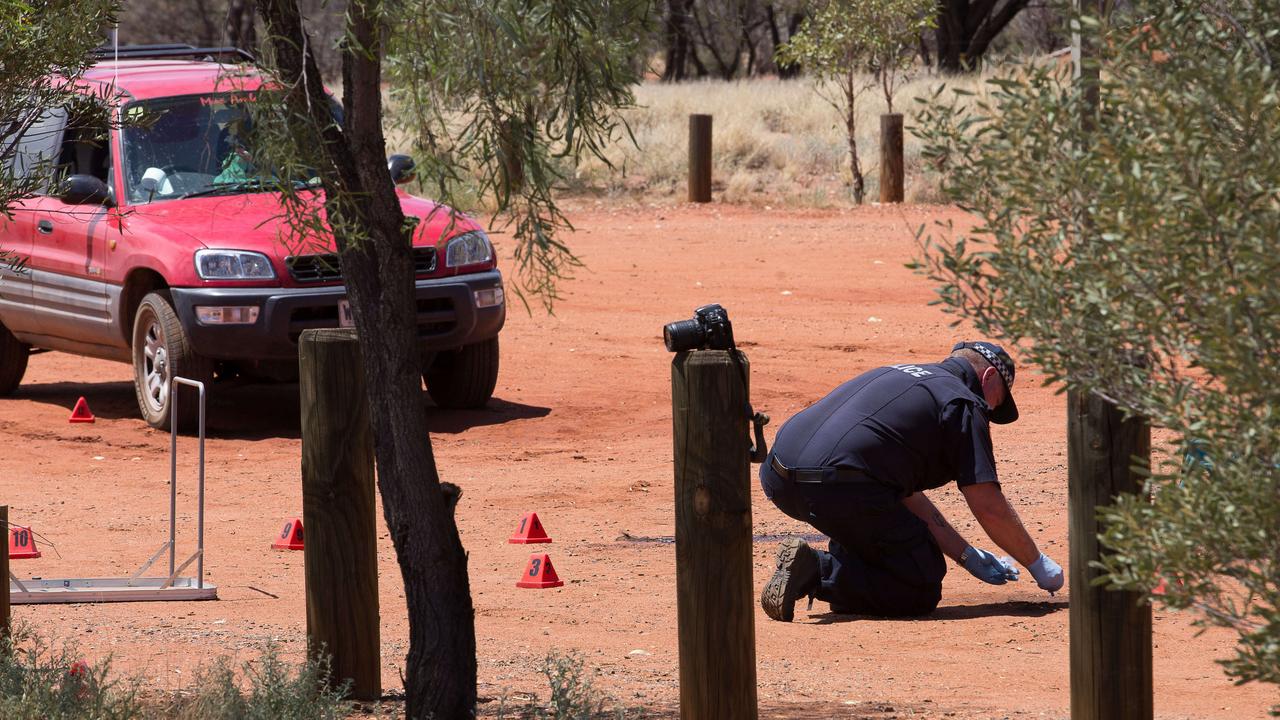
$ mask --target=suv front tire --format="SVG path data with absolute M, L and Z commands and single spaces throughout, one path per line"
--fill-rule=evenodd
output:
M 169 429 L 173 388 L 172 377 L 181 377 L 209 384 L 213 377 L 213 363 L 194 352 L 166 291 L 158 291 L 145 295 L 136 311 L 132 339 L 132 349 L 136 394 L 140 412 L 150 426 L 160 429 Z M 194 429 L 199 417 L 198 393 L 194 388 L 179 386 L 182 393 L 179 408 L 178 426 L 180 430 Z
M 30 346 L 18 341 L 4 325 L 0 323 L 0 396 L 7 396 L 17 388 L 25 373 L 30 352 Z
M 497 336 L 477 343 L 466 345 L 456 350 L 439 352 L 423 376 L 429 393 L 437 406 L 447 409 L 476 409 L 484 407 L 492 396 L 496 385 L 499 367 L 499 346 Z

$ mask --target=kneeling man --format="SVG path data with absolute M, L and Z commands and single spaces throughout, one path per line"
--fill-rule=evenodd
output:
M 815 550 L 800 539 L 784 540 L 778 551 L 776 571 L 762 591 L 761 604 L 768 617 L 790 623 L 799 597 L 828 601 L 833 612 L 889 616 L 913 616 L 931 613 L 940 602 L 946 555 L 982 581 L 999 585 L 1020 577 L 1012 561 L 968 544 L 923 493 L 955 480 L 972 512 L 990 539 L 1030 571 L 1040 588 L 1053 592 L 1063 587 L 1062 567 L 1040 551 L 1000 489 L 988 423 L 1012 423 L 1019 415 L 1011 393 L 1016 370 L 1010 357 L 1000 346 L 985 342 L 956 343 L 950 356 L 937 364 L 901 364 L 872 370 L 850 380 L 785 423 L 779 430 L 771 453 L 761 467 L 760 478 L 765 494 L 786 515 L 808 523 L 831 539 L 828 552 Z

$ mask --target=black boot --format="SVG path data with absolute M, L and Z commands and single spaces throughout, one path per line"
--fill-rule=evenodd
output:
M 803 539 L 795 538 L 781 542 L 777 556 L 777 569 L 761 592 L 761 605 L 768 616 L 775 620 L 789 622 L 793 621 L 795 604 L 799 598 L 808 596 L 811 602 L 820 582 L 818 555 Z

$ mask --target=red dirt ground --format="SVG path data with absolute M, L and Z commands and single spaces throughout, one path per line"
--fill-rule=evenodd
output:
M 614 208 L 586 203 L 573 209 L 572 247 L 586 263 L 551 316 L 514 307 L 502 339 L 502 375 L 489 411 L 432 413 L 433 441 L 442 477 L 465 488 L 457 517 L 470 558 L 482 697 L 521 700 L 547 694 L 536 666 L 549 650 L 578 651 L 600 674 L 596 683 L 621 702 L 673 713 L 678 700 L 674 551 L 669 544 L 627 542 L 621 536 L 658 537 L 674 533 L 669 355 L 661 344 L 661 326 L 710 301 L 725 304 L 752 365 L 753 403 L 776 419 L 768 430 L 839 383 L 864 370 L 889 362 L 938 360 L 956 338 L 927 281 L 904 267 L 915 251 L 912 230 L 938 217 L 964 221 L 957 211 L 926 207 L 801 211 L 709 205 Z M 986 586 L 952 565 L 938 612 L 924 620 L 888 621 L 829 615 L 821 602 L 786 625 L 756 613 L 759 695 L 763 717 L 1068 717 L 1068 596 L 1049 597 L 1028 580 L 1004 587 Z M 297 387 L 247 385 L 214 389 L 208 455 L 207 577 L 220 586 L 218 602 L 15 606 L 15 617 L 50 636 L 75 642 L 90 659 L 113 656 L 115 668 L 141 676 L 154 689 L 181 689 L 196 666 L 221 653 L 250 657 L 272 640 L 297 659 L 305 646 L 302 554 L 267 549 L 286 517 L 301 514 Z M 168 435 L 151 430 L 138 418 L 127 366 L 55 353 L 34 355 L 24 384 L 14 396 L 0 400 L 0 496 L 16 523 L 31 525 L 47 539 L 42 559 L 13 562 L 20 576 L 67 577 L 131 574 L 163 541 L 167 530 Z M 1043 549 L 1067 565 L 1065 403 L 1026 369 L 1018 386 L 1021 422 L 994 430 L 1004 487 Z M 1158 718 L 1260 718 L 1277 698 L 1269 686 L 1232 687 L 1213 660 L 1228 656 L 1234 639 L 1220 630 L 1197 635 L 1186 614 L 1155 613 L 1155 704 Z M 383 685 L 395 693 L 407 644 L 405 609 L 393 552 L 384 532 L 380 537 Z M 566 586 L 553 590 L 516 590 L 529 548 L 505 543 L 522 513 L 537 510 L 555 542 L 546 548 Z M 180 555 L 194 546 L 194 441 L 185 441 L 180 473 Z M 753 481 L 755 534 L 811 533 L 772 508 Z M 931 494 L 963 534 L 990 548 L 953 488 Z M 775 542 L 758 542 L 755 551 L 755 592 L 770 575 Z M 81 394 L 99 418 L 94 425 L 68 425 L 68 412 Z

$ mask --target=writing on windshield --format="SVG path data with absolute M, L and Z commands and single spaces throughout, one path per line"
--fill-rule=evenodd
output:
M 261 189 L 248 140 L 253 125 L 247 105 L 255 100 L 255 93 L 228 93 L 212 95 L 192 95 L 141 101 L 125 107 L 125 124 L 122 131 L 126 191 L 131 202 L 152 202 L 210 193 L 222 188 L 229 192 L 247 192 Z

